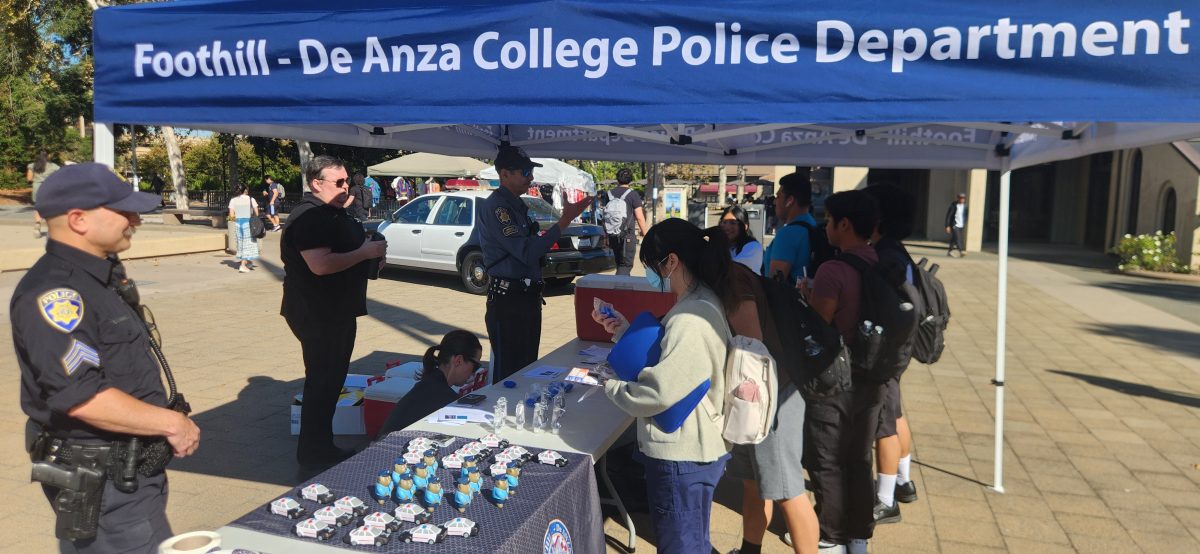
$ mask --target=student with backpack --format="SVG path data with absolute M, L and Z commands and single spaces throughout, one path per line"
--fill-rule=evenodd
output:
M 877 508 L 875 514 L 877 524 L 895 523 L 901 520 L 898 503 L 909 503 L 917 500 L 917 490 L 910 478 L 912 436 L 902 412 L 900 381 L 901 373 L 886 382 L 883 392 L 883 399 L 878 426 L 875 435 L 877 480 L 876 487 Z M 880 208 L 880 220 L 872 241 L 879 258 L 879 267 L 890 282 L 913 284 L 913 272 L 920 270 L 913 267 L 910 256 L 902 241 L 912 233 L 915 200 L 911 194 L 887 183 L 876 183 L 867 187 L 865 191 L 875 198 Z M 918 298 L 913 300 L 920 306 L 924 303 Z M 906 368 L 909 361 L 904 359 L 903 363 Z
M 637 252 L 637 234 L 646 235 L 647 227 L 641 196 L 629 186 L 633 179 L 632 171 L 628 168 L 622 168 L 617 173 L 618 186 L 607 192 L 605 204 L 603 208 L 603 223 L 608 239 L 609 246 L 613 250 L 617 265 L 616 275 L 630 275 Z
M 810 212 L 812 191 L 809 179 L 797 173 L 792 173 L 780 178 L 775 203 L 775 214 L 781 225 L 776 232 L 774 239 L 768 247 L 764 256 L 762 275 L 773 278 L 782 273 L 788 283 L 796 283 L 800 277 L 813 277 L 817 266 L 828 257 L 828 244 L 823 232 Z
M 752 445 L 734 444 L 727 470 L 728 477 L 742 480 L 743 540 L 741 546 L 729 554 L 760 554 L 766 530 L 773 518 L 775 503 L 779 504 L 795 554 L 816 554 L 818 546 L 818 524 L 816 514 L 806 494 L 802 462 L 805 402 L 796 384 L 792 382 L 786 369 L 781 367 L 777 369 L 778 399 L 775 417 L 768 435 L 762 442 Z M 761 340 L 775 357 L 777 364 L 785 363 L 777 353 L 783 352 L 782 341 L 762 279 L 744 265 L 733 263 L 733 288 L 739 301 L 735 309 L 727 314 L 733 334 Z
M 739 304 L 729 277 L 732 263 L 723 233 L 715 229 L 703 231 L 682 219 L 672 218 L 657 224 L 647 232 L 640 257 L 652 286 L 676 295 L 676 305 L 661 319 L 664 328 L 659 363 L 643 369 L 634 381 L 610 380 L 604 383 L 605 394 L 622 410 L 637 417 L 638 458 L 644 466 L 652 523 L 656 531 L 658 552 L 689 554 L 711 551 L 710 520 L 714 491 L 729 458 L 729 444 L 725 441 L 721 414 L 725 413 L 725 369 L 731 334 L 725 313 Z M 707 380 L 711 384 L 704 400 L 689 413 L 681 426 L 669 433 L 653 418 L 679 403 Z M 621 313 L 603 314 L 599 311 L 612 306 L 600 306 L 591 316 L 617 338 L 628 328 L 628 322 Z
M 836 327 L 851 350 L 853 389 L 809 401 L 805 421 L 805 466 L 811 478 L 820 528 L 821 548 L 845 545 L 851 554 L 865 554 L 875 526 L 873 511 L 875 502 L 871 463 L 871 448 L 879 418 L 881 386 L 861 365 L 865 360 L 856 357 L 858 342 L 869 340 L 860 336 L 865 323 L 860 319 L 864 279 L 856 265 L 875 265 L 879 258 L 869 242 L 879 219 L 879 209 L 875 199 L 864 192 L 855 190 L 837 193 L 827 198 L 825 205 L 828 214 L 826 231 L 830 244 L 842 251 L 838 258 L 822 264 L 817 270 L 810 289 L 805 282 L 801 288 L 816 312 Z

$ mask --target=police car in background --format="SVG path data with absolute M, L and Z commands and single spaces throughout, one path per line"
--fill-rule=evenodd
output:
M 467 290 L 474 294 L 485 294 L 488 278 L 475 227 L 478 219 L 477 208 L 492 191 L 459 191 L 423 195 L 409 202 L 381 222 L 365 222 L 366 231 L 378 231 L 388 240 L 387 265 L 429 271 L 458 274 Z M 543 260 L 543 274 L 548 286 L 565 285 L 578 276 L 610 270 L 616 267 L 613 252 L 607 245 L 603 228 L 597 225 L 571 224 Z M 552 205 L 541 198 L 526 195 L 521 197 L 529 209 L 529 214 L 544 230 L 556 224 L 560 214 Z

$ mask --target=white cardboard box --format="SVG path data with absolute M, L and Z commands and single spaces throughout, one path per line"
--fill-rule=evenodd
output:
M 334 435 L 362 435 L 366 433 L 363 411 L 363 389 L 381 378 L 372 376 L 355 374 L 348 374 L 344 387 L 347 391 L 358 392 L 356 401 L 351 405 L 343 405 L 339 402 L 332 421 Z M 300 431 L 302 406 L 295 397 L 290 410 L 290 427 L 291 435 L 298 435 Z

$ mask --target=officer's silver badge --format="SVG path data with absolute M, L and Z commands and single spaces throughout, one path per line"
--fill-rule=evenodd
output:
M 85 305 L 79 293 L 69 288 L 59 288 L 48 291 L 37 299 L 44 319 L 53 327 L 65 333 L 71 333 L 83 319 Z

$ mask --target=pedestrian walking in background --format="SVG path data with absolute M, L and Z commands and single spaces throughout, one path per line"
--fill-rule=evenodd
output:
M 678 403 L 708 379 L 710 385 L 707 396 L 717 414 L 724 411 L 724 370 L 731 330 L 725 314 L 740 306 L 732 282 L 732 264 L 724 234 L 715 228 L 703 231 L 683 219 L 670 218 L 650 228 L 643 243 L 640 258 L 652 287 L 674 294 L 678 301 L 663 319 L 662 355 L 656 365 L 643 369 L 635 381 L 610 380 L 604 383 L 605 393 L 622 410 L 637 418 L 638 459 L 644 466 L 652 522 L 658 538 L 658 552 L 666 554 L 710 553 L 710 519 L 714 491 L 729 458 L 729 445 L 722 436 L 722 425 L 699 404 L 676 431 L 666 432 L 652 418 Z M 618 339 L 630 325 L 622 314 L 602 315 L 597 308 L 591 316 Z
M 949 256 L 953 256 L 954 248 L 958 249 L 960 257 L 965 256 L 963 233 L 967 217 L 967 209 L 965 203 L 965 193 L 959 193 L 955 201 L 948 207 L 945 219 L 946 232 L 950 235 L 947 254 Z
M 38 191 L 43 181 L 51 174 L 58 170 L 60 166 L 50 160 L 47 151 L 43 149 L 38 153 L 33 162 L 27 165 L 26 179 L 32 188 L 31 200 L 36 205 Z M 39 239 L 43 234 L 41 229 L 42 219 L 39 213 L 35 209 L 34 214 L 34 236 Z
M 237 257 L 240 261 L 239 273 L 248 273 L 250 269 L 250 262 L 257 259 L 260 254 L 258 240 L 252 235 L 250 227 L 251 218 L 259 217 L 259 207 L 257 201 L 249 195 L 246 185 L 238 185 L 235 191 L 236 195 L 228 203 L 229 218 L 234 222 L 237 250 Z
M 630 275 L 637 252 L 637 238 L 639 234 L 644 236 L 648 228 L 645 218 L 642 199 L 636 190 L 632 190 L 629 186 L 633 179 L 632 170 L 623 167 L 617 174 L 618 186 L 605 194 L 606 201 L 603 210 L 603 222 L 609 245 L 613 252 L 617 266 L 616 275 Z
M 362 174 L 356 172 L 348 192 L 351 199 L 351 204 L 345 209 L 351 216 L 360 221 L 365 221 L 368 217 L 365 202 L 369 201 L 369 196 L 370 192 L 364 187 L 364 178 Z
M 747 212 L 739 206 L 730 206 L 723 211 L 720 221 L 720 228 L 724 233 L 730 245 L 732 260 L 749 268 L 756 274 L 761 274 L 762 264 L 764 253 L 762 245 L 753 235 L 749 228 L 749 217 Z

